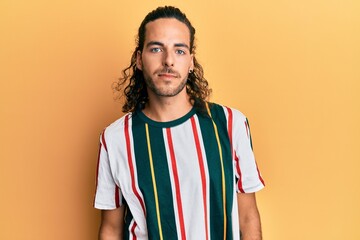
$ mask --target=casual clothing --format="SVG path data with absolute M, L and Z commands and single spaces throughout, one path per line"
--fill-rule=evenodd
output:
M 242 113 L 234 109 L 216 104 L 208 104 L 209 114 L 199 112 L 194 108 L 186 115 L 176 120 L 168 122 L 157 122 L 148 118 L 140 111 L 127 114 L 106 128 L 100 138 L 100 146 L 95 199 L 95 208 L 102 209 L 114 209 L 126 203 L 125 224 L 124 231 L 125 239 L 225 239 L 240 239 L 237 200 L 237 192 L 249 193 L 258 191 L 264 187 L 264 182 L 259 172 L 254 158 L 248 121 Z

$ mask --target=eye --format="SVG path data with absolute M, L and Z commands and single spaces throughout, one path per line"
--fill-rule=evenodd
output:
M 184 55 L 186 52 L 184 50 L 178 49 L 177 51 L 176 49 L 176 54 Z
M 159 48 L 151 48 L 150 51 L 154 53 L 161 52 L 161 49 Z

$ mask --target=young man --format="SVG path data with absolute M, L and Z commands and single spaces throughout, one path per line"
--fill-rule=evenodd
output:
M 99 239 L 191 239 L 200 240 L 240 239 L 240 230 L 243 239 L 261 239 L 260 219 L 255 198 L 255 192 L 263 188 L 264 183 L 258 170 L 252 150 L 249 127 L 246 117 L 237 110 L 205 101 L 210 93 L 202 68 L 195 58 L 195 30 L 187 18 L 179 9 L 172 7 L 159 7 L 147 15 L 139 28 L 137 46 L 133 54 L 130 66 L 123 71 L 124 76 L 114 88 L 120 91 L 126 83 L 124 90 L 126 100 L 122 110 L 127 114 L 105 129 L 100 138 L 100 146 L 95 203 L 95 207 L 102 210 L 102 218 Z

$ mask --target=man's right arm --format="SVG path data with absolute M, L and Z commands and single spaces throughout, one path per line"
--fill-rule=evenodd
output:
M 118 240 L 123 239 L 124 217 L 125 205 L 122 205 L 122 206 L 116 209 L 110 210 L 102 210 L 101 217 L 101 223 L 99 233 L 99 240 Z

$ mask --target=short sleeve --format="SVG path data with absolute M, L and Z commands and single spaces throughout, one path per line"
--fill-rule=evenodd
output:
M 243 193 L 251 193 L 256 192 L 262 189 L 265 185 L 265 184 L 257 165 L 254 154 L 253 149 L 249 123 L 247 119 L 241 112 L 234 110 L 233 118 L 233 136 L 234 158 L 236 181 L 236 191 Z
M 97 167 L 96 176 L 96 187 L 94 203 L 94 207 L 98 209 L 106 210 L 118 208 L 122 205 L 122 196 L 121 192 L 119 188 L 115 183 L 111 169 L 110 161 L 107 149 L 107 146 L 105 138 L 105 129 L 100 138 L 100 143 L 99 150 Z

